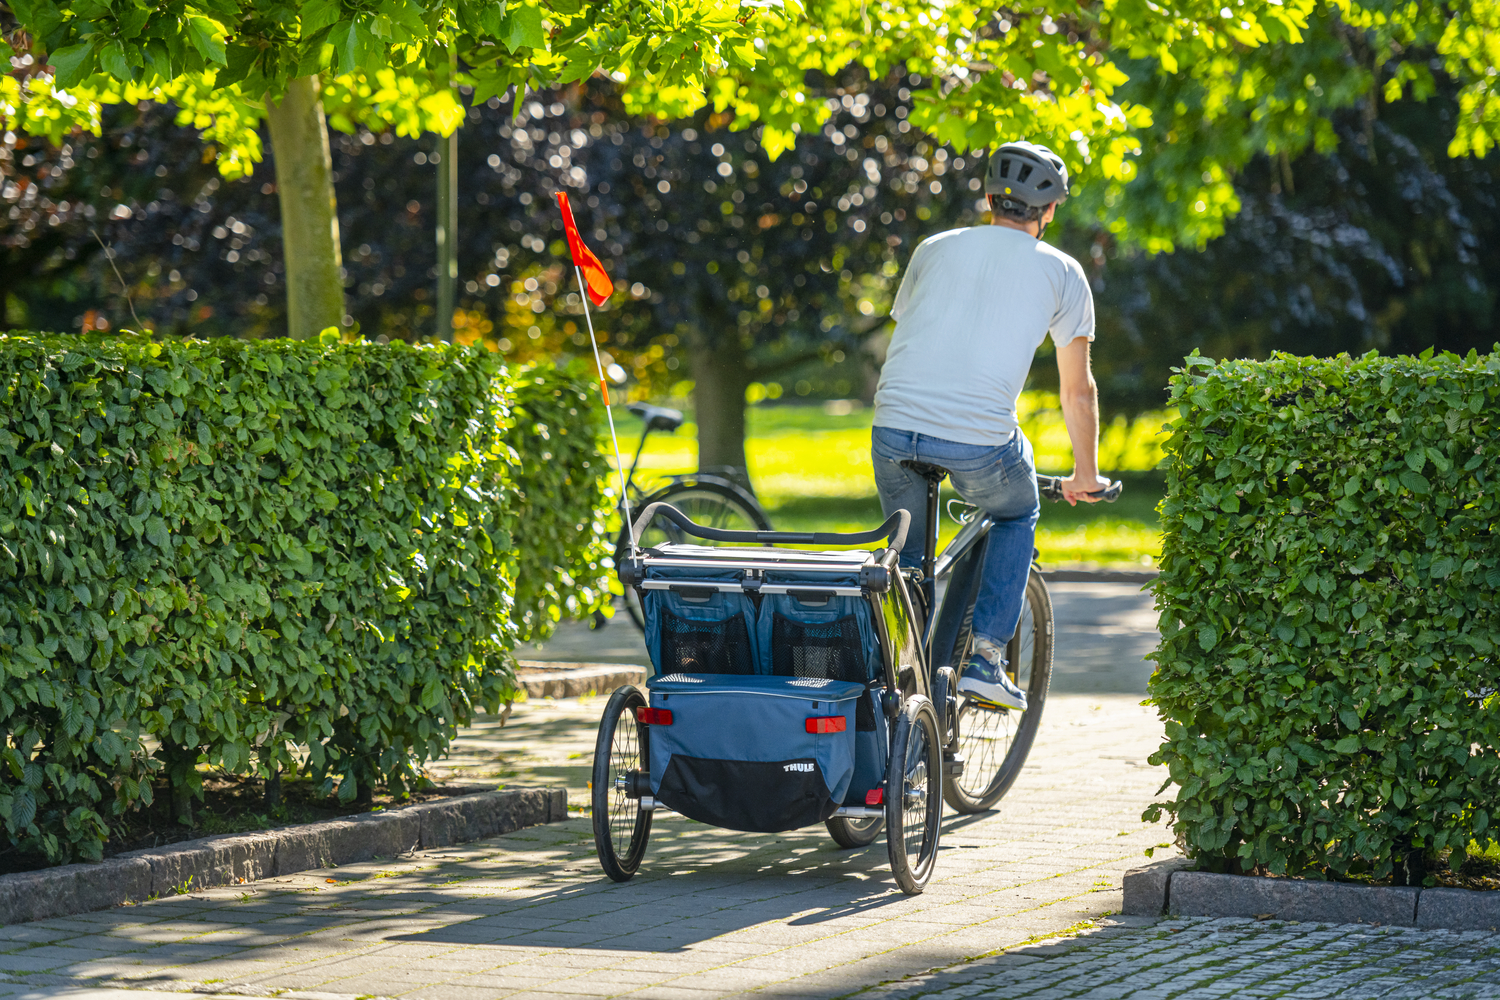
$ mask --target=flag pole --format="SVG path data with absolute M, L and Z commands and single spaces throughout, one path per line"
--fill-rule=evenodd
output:
M 621 490 L 621 499 L 626 527 L 632 556 L 636 551 L 637 545 L 631 513 L 624 468 L 611 409 L 606 377 L 589 309 L 589 291 L 580 267 L 575 262 L 575 269 L 599 379 L 600 386 L 614 450 Z

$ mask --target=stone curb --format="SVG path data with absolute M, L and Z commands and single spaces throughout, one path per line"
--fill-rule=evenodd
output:
M 1494 931 L 1500 928 L 1500 893 L 1451 888 L 1386 887 L 1218 874 L 1185 870 L 1192 863 L 1179 857 L 1130 870 L 1124 875 L 1124 914 L 1139 916 L 1258 917 L 1304 922 L 1361 923 L 1451 930 Z
M 1046 582 L 1106 582 L 1147 584 L 1152 583 L 1160 576 L 1157 570 L 1143 570 L 1139 571 L 1125 570 L 1058 569 L 1058 570 L 1042 570 L 1041 575 Z
M 529 698 L 567 698 L 583 696 L 590 693 L 607 694 L 624 684 L 645 684 L 647 671 L 644 666 L 624 664 L 586 663 L 547 663 L 543 661 L 518 661 L 517 680 Z
M 72 864 L 38 871 L 0 875 L 0 926 L 87 912 L 171 894 L 183 890 L 235 884 L 472 841 L 568 818 L 565 789 L 508 789 L 419 804 L 395 810 L 241 835 L 223 835 L 118 855 L 99 863 Z

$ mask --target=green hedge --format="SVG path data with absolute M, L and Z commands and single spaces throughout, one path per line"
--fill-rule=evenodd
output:
M 0 821 L 13 846 L 59 859 L 98 856 L 111 817 L 150 801 L 162 769 L 184 809 L 205 763 L 236 773 L 268 774 L 301 765 L 349 801 L 383 780 L 401 789 L 481 705 L 493 709 L 512 693 L 511 651 L 520 621 L 551 620 L 550 601 L 586 608 L 600 584 L 594 544 L 558 544 L 555 523 L 591 525 L 603 500 L 581 449 L 538 456 L 534 416 L 515 427 L 512 415 L 578 410 L 576 436 L 590 441 L 597 419 L 587 403 L 590 380 L 541 369 L 511 375 L 493 354 L 471 348 L 274 341 L 195 340 L 13 335 L 0 337 L 0 462 L 0 672 Z M 543 465 L 577 486 L 571 495 L 525 500 L 521 486 L 550 487 L 533 470 Z M 515 577 L 563 575 L 579 584 L 528 589 L 516 608 Z M 546 538 L 546 553 L 529 553 L 526 532 Z
M 1494 837 L 1500 820 L 1500 660 L 1497 656 L 1500 492 L 1500 359 L 1497 355 L 1308 359 L 1279 355 L 1266 362 L 1189 359 L 1170 386 L 1177 417 L 1168 449 L 1162 572 L 1155 590 L 1163 637 L 1149 691 L 1166 723 L 1166 740 L 1152 760 L 1169 766 L 1176 798 L 1146 811 L 1152 822 L 1168 811 L 1188 852 L 1217 870 L 1414 879 L 1444 851 Z
M 515 404 L 512 415 L 513 430 L 507 437 L 519 453 L 510 473 L 523 500 L 518 509 L 515 533 L 522 542 L 516 583 L 517 623 L 522 641 L 545 638 L 560 619 L 581 619 L 609 603 L 608 579 L 612 570 L 606 562 L 614 548 L 606 527 L 614 496 L 605 494 L 610 470 L 596 448 L 605 420 L 592 372 L 583 367 L 564 372 L 551 365 L 520 369 L 515 376 Z

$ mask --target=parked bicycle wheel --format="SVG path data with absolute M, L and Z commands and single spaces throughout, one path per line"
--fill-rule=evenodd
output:
M 669 503 L 685 514 L 698 525 L 729 530 L 772 530 L 767 516 L 750 494 L 728 483 L 700 480 L 687 480 L 672 484 L 639 501 L 638 510 L 658 501 Z M 647 526 L 638 542 L 644 548 L 668 542 L 688 542 L 696 544 L 711 544 L 688 536 L 676 524 L 663 517 L 656 517 Z M 637 627 L 644 630 L 645 622 L 638 594 L 633 588 L 625 588 L 624 599 L 626 610 Z M 616 546 L 616 566 L 621 563 L 629 544 L 628 530 L 623 527 Z
M 957 714 L 958 754 L 964 761 L 963 774 L 944 782 L 944 799 L 959 813 L 974 813 L 992 808 L 1017 778 L 1034 741 L 1050 684 L 1053 654 L 1053 616 L 1050 598 L 1041 576 L 1033 569 L 1028 580 L 1020 624 L 1006 651 L 1013 681 L 1027 693 L 1028 708 L 1022 713 L 961 695 Z M 956 665 L 968 663 L 972 641 L 972 605 L 948 661 Z
M 598 856 L 603 870 L 614 881 L 625 882 L 635 874 L 645 853 L 652 822 L 652 812 L 640 808 L 640 779 L 649 775 L 648 727 L 637 723 L 634 710 L 648 703 L 640 688 L 625 685 L 614 692 L 605 707 L 597 738 L 591 778 L 592 822 Z
M 930 701 L 923 695 L 912 695 L 905 703 L 895 725 L 885 790 L 887 842 L 891 867 L 899 888 L 908 895 L 920 894 L 931 877 L 937 856 L 941 829 L 942 799 L 937 792 L 943 783 L 942 753 L 937 716 Z

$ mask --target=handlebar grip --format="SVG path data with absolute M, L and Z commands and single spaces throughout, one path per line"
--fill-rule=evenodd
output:
M 1044 498 L 1055 502 L 1064 499 L 1062 487 L 1063 477 L 1036 475 L 1040 495 Z M 1113 481 L 1107 488 L 1097 491 L 1092 491 L 1088 495 L 1098 497 L 1105 502 L 1114 502 L 1122 494 L 1124 485 L 1122 481 Z

